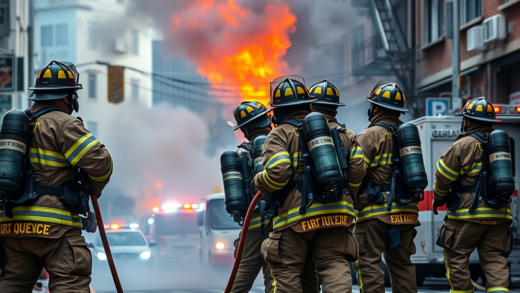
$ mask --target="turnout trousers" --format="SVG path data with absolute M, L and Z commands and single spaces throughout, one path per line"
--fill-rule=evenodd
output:
M 0 293 L 30 293 L 44 268 L 48 271 L 50 279 L 49 284 L 50 291 L 54 293 L 90 293 L 89 285 L 91 280 L 92 255 L 79 229 L 73 229 L 66 232 L 62 237 L 55 239 L 39 237 L 2 237 L 1 241 L 5 254 L 5 258 L 2 267 L 2 274 L 0 278 Z
M 388 224 L 378 219 L 371 219 L 354 224 L 354 235 L 360 247 L 360 256 L 358 261 L 355 265 L 358 276 L 358 280 L 360 287 L 360 292 L 365 293 L 384 293 L 384 274 L 382 268 L 382 262 L 381 255 L 384 255 L 386 265 L 390 275 L 392 291 L 402 293 L 417 292 L 415 265 L 411 262 L 410 258 L 415 252 L 415 245 L 413 240 L 417 232 L 413 225 L 406 224 L 400 225 L 400 244 L 393 249 L 390 248 L 386 233 L 385 234 Z
M 284 293 L 307 292 L 303 287 L 303 283 L 307 278 L 311 277 L 306 268 L 310 264 L 309 259 L 312 259 L 318 274 L 322 281 L 322 292 L 326 293 L 339 292 L 351 292 L 352 284 L 347 258 L 353 260 L 357 259 L 358 251 L 357 244 L 347 227 L 335 227 L 337 228 L 321 229 L 300 233 L 296 232 L 291 228 L 272 232 L 262 245 L 262 255 L 269 264 L 273 278 L 273 292 Z
M 444 249 L 444 256 L 446 268 L 446 275 L 451 288 L 451 292 L 460 292 L 469 293 L 474 292 L 469 267 L 469 259 L 470 255 L 476 248 L 478 252 L 480 263 L 486 279 L 487 292 L 500 293 L 505 293 L 509 292 L 509 269 L 507 265 L 507 259 L 512 250 L 513 242 L 513 238 L 510 229 L 511 222 L 504 222 L 493 225 L 484 225 L 474 222 L 454 220 L 448 220 L 442 228 L 440 235 L 439 243 Z
M 262 271 L 264 279 L 265 293 L 272 293 L 272 279 L 269 267 L 266 261 L 262 258 L 261 251 L 261 246 L 263 241 L 268 238 L 269 233 L 272 231 L 272 225 L 268 225 L 264 231 L 264 237 L 260 230 L 249 230 L 247 235 L 242 257 L 236 277 L 232 287 L 231 292 L 236 293 L 244 293 L 250 291 L 259 272 Z M 235 258 L 238 246 L 239 238 L 235 242 Z

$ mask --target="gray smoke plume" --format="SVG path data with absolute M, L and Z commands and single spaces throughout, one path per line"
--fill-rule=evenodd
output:
M 154 206 L 159 206 L 162 202 L 169 201 L 181 203 L 198 203 L 203 196 L 214 193 L 215 187 L 222 184 L 220 169 L 219 156 L 207 156 L 204 150 L 208 142 L 208 128 L 206 123 L 197 115 L 183 108 L 171 108 L 166 103 L 152 109 L 124 103 L 117 107 L 113 117 L 118 117 L 109 125 L 111 135 L 103 141 L 113 157 L 114 163 L 114 171 L 109 187 L 131 196 L 137 200 L 135 212 L 139 214 L 149 213 Z M 231 142 L 230 148 L 234 148 L 235 143 Z M 221 154 L 223 150 L 217 150 L 217 154 Z

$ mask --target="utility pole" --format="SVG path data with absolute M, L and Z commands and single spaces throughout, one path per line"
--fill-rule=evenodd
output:
M 459 5 L 460 0 L 452 0 L 453 9 L 452 7 L 453 25 L 452 48 L 452 109 L 455 114 L 461 110 L 462 102 L 460 96 L 460 92 L 458 86 L 458 79 L 460 72 L 460 24 L 459 20 L 460 16 Z

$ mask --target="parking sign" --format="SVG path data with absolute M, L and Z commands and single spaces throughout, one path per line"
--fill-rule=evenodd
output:
M 450 107 L 450 98 L 427 98 L 426 101 L 426 110 L 427 116 L 433 116 L 446 115 L 449 113 Z

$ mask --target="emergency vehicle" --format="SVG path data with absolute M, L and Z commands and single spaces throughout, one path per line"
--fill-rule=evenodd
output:
M 159 207 L 153 207 L 153 213 L 143 218 L 142 230 L 148 240 L 158 243 L 154 249 L 157 256 L 156 261 L 162 263 L 171 264 L 171 258 L 175 258 L 175 260 L 191 261 L 199 257 L 199 229 L 197 223 L 197 212 L 198 204 L 188 203 L 182 204 L 170 202 L 166 202 Z
M 418 285 L 421 285 L 426 277 L 445 277 L 446 273 L 444 262 L 443 249 L 436 245 L 437 236 L 446 216 L 446 207 L 439 208 L 439 215 L 434 215 L 432 211 L 433 191 L 433 186 L 435 179 L 436 163 L 461 133 L 462 116 L 425 116 L 412 121 L 418 128 L 420 134 L 425 168 L 428 175 L 428 186 L 425 191 L 423 201 L 419 203 L 419 219 L 422 225 L 417 228 L 417 235 L 415 241 L 417 252 L 411 257 L 416 266 Z M 513 221 L 511 227 L 514 239 L 514 249 L 508 259 L 512 266 L 520 264 L 520 244 L 519 209 L 517 193 L 520 186 L 520 157 L 515 155 L 520 153 L 520 106 L 515 107 L 506 105 L 495 105 L 496 116 L 504 122 L 494 124 L 494 128 L 504 130 L 510 137 L 513 167 L 513 174 L 515 179 L 516 189 L 512 196 L 511 209 L 513 213 Z M 470 258 L 470 269 L 472 277 L 476 281 L 480 276 L 485 283 L 485 278 L 480 267 L 477 251 L 475 249 Z
M 198 219 L 198 223 L 200 231 L 200 257 L 202 265 L 229 265 L 233 264 L 234 258 L 234 242 L 238 237 L 242 227 L 238 225 L 226 211 L 225 206 L 225 198 L 223 192 L 206 197 L 199 206 Z

